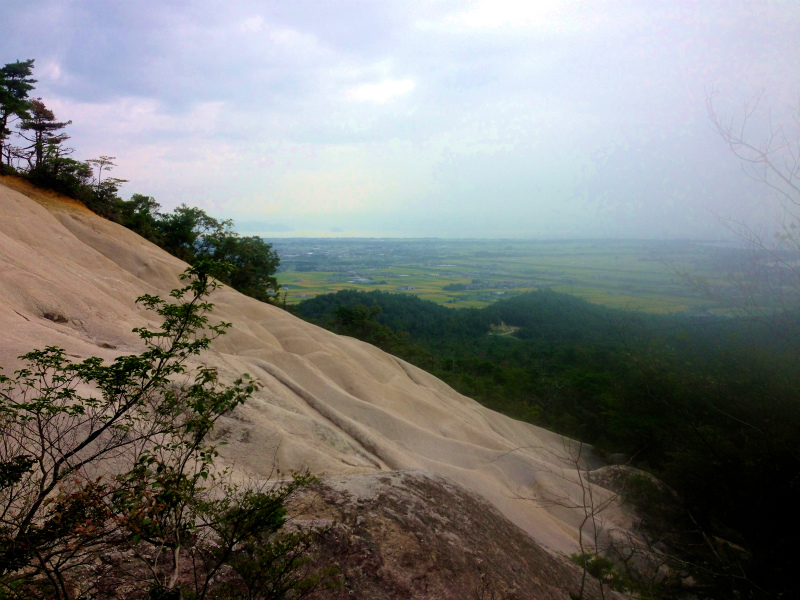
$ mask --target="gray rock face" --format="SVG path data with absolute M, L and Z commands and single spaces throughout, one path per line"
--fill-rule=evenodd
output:
M 301 519 L 337 523 L 322 542 L 321 557 L 341 569 L 342 587 L 323 592 L 320 597 L 325 599 L 356 598 L 381 600 L 398 599 L 484 600 L 493 598 L 563 600 L 580 589 L 581 571 L 570 562 L 545 550 L 483 499 L 450 480 L 420 471 L 397 471 L 389 473 L 341 476 L 324 479 L 313 494 L 313 501 L 308 505 L 309 495 L 298 505 L 306 505 Z M 597 584 L 589 578 L 584 597 L 601 597 Z M 605 589 L 605 598 L 621 598 Z

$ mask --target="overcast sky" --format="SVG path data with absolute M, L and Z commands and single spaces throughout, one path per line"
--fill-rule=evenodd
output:
M 748 180 L 709 125 L 704 101 L 714 86 L 721 111 L 734 115 L 749 98 L 763 89 L 762 105 L 777 119 L 787 119 L 800 91 L 800 8 L 795 0 L 779 1 L 473 1 L 150 1 L 3 0 L 0 24 L 0 63 L 35 57 L 36 94 L 62 118 L 74 121 L 69 129 L 78 159 L 112 154 L 118 165 L 113 175 L 130 180 L 122 192 L 152 195 L 167 209 L 183 202 L 205 208 L 214 216 L 234 218 L 240 231 L 268 236 L 531 237 L 717 237 L 720 231 L 714 213 L 754 219 L 769 213 L 770 194 Z M 753 138 L 766 135 L 755 123 Z

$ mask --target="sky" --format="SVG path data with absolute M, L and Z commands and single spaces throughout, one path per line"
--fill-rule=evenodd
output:
M 706 105 L 710 93 L 720 114 L 738 119 L 746 102 L 761 93 L 759 110 L 746 133 L 757 141 L 767 136 L 766 121 L 789 122 L 800 95 L 800 11 L 795 1 L 526 0 L 398 0 L 172 1 L 154 0 L 4 0 L 0 25 L 0 63 L 35 58 L 36 92 L 60 119 L 68 120 L 75 159 L 116 156 L 113 175 L 129 180 L 121 192 L 151 195 L 167 210 L 183 203 L 203 208 L 216 218 L 233 218 L 240 233 L 273 237 L 301 236 L 531 238 L 718 238 L 726 233 L 718 220 L 728 217 L 759 223 L 774 215 L 774 199 L 766 188 L 749 179 L 710 125 Z

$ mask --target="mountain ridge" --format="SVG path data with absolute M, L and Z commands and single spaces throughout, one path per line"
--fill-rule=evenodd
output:
M 278 468 L 284 471 L 305 468 L 322 477 L 419 470 L 450 480 L 481 496 L 548 551 L 567 554 L 577 551 L 578 527 L 584 513 L 569 507 L 580 498 L 580 489 L 567 462 L 572 441 L 542 429 L 500 415 L 463 396 L 429 374 L 368 344 L 331 333 L 280 310 L 223 287 L 210 297 L 216 305 L 210 320 L 232 322 L 229 333 L 215 341 L 201 362 L 217 368 L 224 380 L 248 372 L 262 383 L 252 400 L 219 423 L 218 437 L 228 443 L 220 448 L 222 459 L 242 477 L 266 478 Z M 75 360 L 97 355 L 108 361 L 119 355 L 141 351 L 141 343 L 130 329 L 153 323 L 151 316 L 133 303 L 142 293 L 166 295 L 177 285 L 185 264 L 137 235 L 80 207 L 33 188 L 16 192 L 4 177 L 0 182 L 0 322 L 4 342 L 0 348 L 0 364 L 9 372 L 20 365 L 16 357 L 36 347 L 62 346 Z M 630 529 L 633 517 L 628 510 L 614 506 L 603 517 L 620 529 Z M 599 498 L 610 493 L 597 487 Z

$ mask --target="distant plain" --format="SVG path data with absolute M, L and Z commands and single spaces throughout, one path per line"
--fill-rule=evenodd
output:
M 729 313 L 732 307 L 712 300 L 703 288 L 718 290 L 729 286 L 745 261 L 743 251 L 734 247 L 699 241 L 582 240 L 560 241 L 496 240 L 295 238 L 272 241 L 281 259 L 281 269 L 277 276 L 287 303 L 297 303 L 308 298 L 345 289 L 413 294 L 449 307 L 482 307 L 510 295 L 546 287 L 610 307 L 657 313 Z

